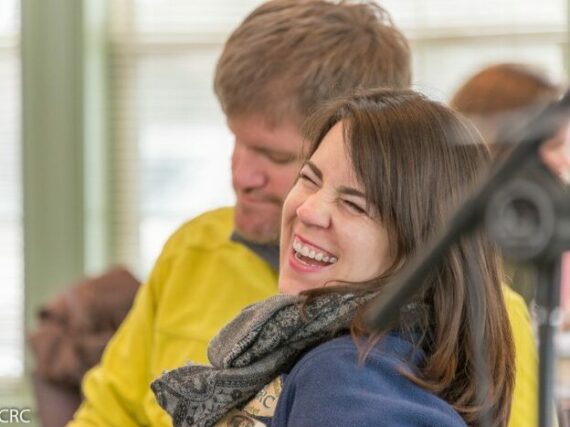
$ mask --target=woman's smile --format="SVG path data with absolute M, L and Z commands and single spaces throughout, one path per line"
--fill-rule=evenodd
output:
M 299 235 L 295 235 L 292 244 L 289 259 L 289 263 L 292 268 L 299 271 L 304 272 L 320 271 L 325 268 L 330 267 L 338 261 L 338 257 L 332 253 L 310 242 Z

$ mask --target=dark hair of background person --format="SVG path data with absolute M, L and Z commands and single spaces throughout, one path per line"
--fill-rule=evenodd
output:
M 394 25 L 388 13 L 374 2 L 364 2 L 309 0 L 274 0 L 262 5 L 249 15 L 227 41 L 215 71 L 214 90 L 227 117 L 258 114 L 270 123 L 277 124 L 285 117 L 300 126 L 305 118 L 322 102 L 336 96 L 348 95 L 356 88 L 384 86 L 391 87 L 409 87 L 411 80 L 411 60 L 409 46 L 404 36 Z
M 548 103 L 556 99 L 561 95 L 563 88 L 561 84 L 550 77 L 546 71 L 536 65 L 516 63 L 501 63 L 484 68 L 465 81 L 451 99 L 450 104 L 453 109 L 462 113 L 473 121 L 491 147 L 494 157 L 501 158 L 508 152 L 510 147 L 500 144 L 505 132 L 518 123 L 523 122 L 532 112 L 544 107 Z
M 377 89 L 368 91 L 331 103 L 307 121 L 305 131 L 310 144 L 307 157 L 314 153 L 328 131 L 341 120 L 345 127 L 345 144 L 358 180 L 363 185 L 369 206 L 388 231 L 393 263 L 382 276 L 368 282 L 327 287 L 306 291 L 309 297 L 328 292 L 381 292 L 382 286 L 414 256 L 422 249 L 429 238 L 444 226 L 446 220 L 489 163 L 490 157 L 487 147 L 474 127 L 453 111 L 412 91 L 402 90 Z M 441 397 L 453 406 L 469 425 L 476 425 L 485 417 L 491 417 L 493 425 L 507 425 L 514 386 L 514 348 L 501 286 L 501 272 L 498 250 L 481 230 L 461 240 L 450 249 L 437 270 L 425 278 L 421 292 L 416 301 L 419 315 L 403 316 L 395 326 L 410 333 L 410 337 L 425 353 L 426 357 L 418 372 L 404 374 L 417 384 Z M 479 334 L 486 347 L 483 357 L 489 370 L 487 395 L 481 403 L 476 361 L 481 348 L 474 348 L 474 334 Z M 361 311 L 353 322 L 352 333 L 357 343 L 366 335 L 364 354 L 381 338 L 382 334 L 370 334 L 363 322 Z

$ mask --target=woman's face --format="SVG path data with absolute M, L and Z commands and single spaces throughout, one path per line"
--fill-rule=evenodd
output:
M 364 190 L 357 180 L 345 148 L 342 123 L 339 122 L 330 130 L 308 162 L 302 167 L 299 177 L 284 203 L 281 229 L 279 290 L 286 294 L 297 294 L 302 291 L 324 286 L 330 281 L 341 281 L 360 282 L 379 276 L 389 265 L 388 234 L 375 212 L 367 210 Z

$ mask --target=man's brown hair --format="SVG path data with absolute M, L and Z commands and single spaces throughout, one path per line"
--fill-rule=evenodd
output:
M 259 114 L 270 122 L 277 123 L 284 117 L 298 125 L 324 100 L 351 93 L 357 88 L 385 86 L 390 87 L 409 87 L 411 77 L 410 52 L 408 44 L 402 33 L 394 26 L 388 12 L 372 2 L 362 2 L 311 0 L 274 0 L 263 4 L 253 11 L 231 35 L 227 42 L 217 65 L 214 82 L 214 90 L 226 115 L 231 116 Z

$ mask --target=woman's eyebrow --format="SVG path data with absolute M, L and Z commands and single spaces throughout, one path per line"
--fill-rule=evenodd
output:
M 321 170 L 312 162 L 309 160 L 304 163 L 308 166 L 317 177 L 318 179 L 322 180 L 323 176 L 323 174 Z
M 341 185 L 338 189 L 338 193 L 344 194 L 351 195 L 359 197 L 366 198 L 365 194 L 363 192 L 352 187 L 342 186 Z
M 350 195 L 360 197 L 366 199 L 365 194 L 361 191 L 355 188 L 346 186 L 340 186 L 338 189 L 338 193 Z M 318 179 L 323 180 L 323 173 L 314 163 L 308 160 L 304 163 L 312 170 L 312 172 L 316 175 Z

